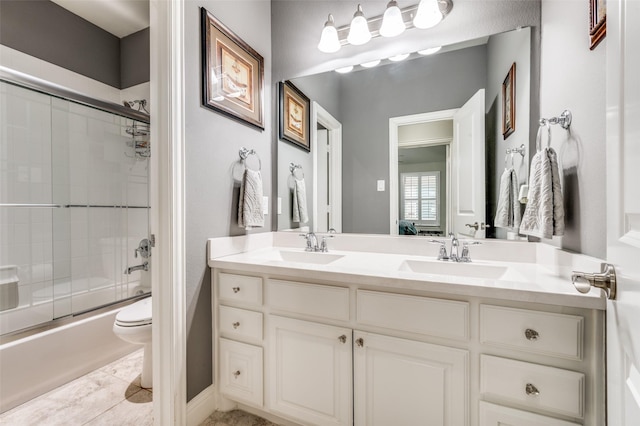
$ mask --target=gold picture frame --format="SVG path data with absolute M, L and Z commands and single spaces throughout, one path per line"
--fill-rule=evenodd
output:
M 279 125 L 279 138 L 288 141 L 308 151 L 311 151 L 309 122 L 310 124 L 310 99 L 289 81 L 279 82 L 279 108 L 280 112 Z
M 606 34 L 606 0 L 590 0 L 590 30 L 589 34 L 590 40 L 590 50 L 593 50 L 604 38 Z
M 516 63 L 514 62 L 510 68 L 505 79 L 504 80 L 502 86 L 502 127 L 503 139 L 506 139 L 515 131 L 516 115 L 515 103 L 516 99 L 516 93 L 515 89 L 516 85 Z
M 264 78 L 264 58 L 204 8 L 201 8 L 202 88 L 202 104 L 206 107 L 258 128 L 264 130 L 264 96 L 263 92 Z

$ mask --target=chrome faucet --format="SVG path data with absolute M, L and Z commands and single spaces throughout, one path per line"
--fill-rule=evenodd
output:
M 306 239 L 306 244 L 305 251 L 310 252 L 328 252 L 328 247 L 327 243 L 326 238 L 333 238 L 333 235 L 327 236 L 322 236 L 321 242 L 322 243 L 318 244 L 318 238 L 315 233 L 311 232 L 304 234 L 298 234 Z
M 149 262 L 147 261 L 146 260 L 143 264 L 130 267 L 126 268 L 124 272 L 126 274 L 130 274 L 136 271 L 140 270 L 147 271 L 149 270 L 149 265 L 148 267 Z
M 440 245 L 437 260 L 447 261 L 450 260 L 456 262 L 462 262 L 466 263 L 471 262 L 469 250 L 469 245 L 478 245 L 482 243 L 475 241 L 462 241 L 462 253 L 459 253 L 460 242 L 454 233 L 450 233 L 451 241 L 451 245 L 449 255 L 447 254 L 446 243 L 444 240 L 437 240 L 433 239 L 428 241 Z
M 459 241 L 453 232 L 450 232 L 449 235 L 451 239 L 450 260 L 457 262 L 461 261 L 460 260 L 459 251 Z M 454 251 L 455 248 L 455 253 Z

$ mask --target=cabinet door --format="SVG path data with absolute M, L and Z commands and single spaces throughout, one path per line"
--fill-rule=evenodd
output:
M 268 401 L 270 409 L 286 417 L 300 421 L 305 424 L 328 425 L 346 425 L 352 422 L 352 331 L 348 329 L 270 315 L 268 329 L 269 360 L 267 361 Z
M 468 351 L 441 346 L 357 331 L 354 334 L 354 396 L 355 424 L 365 426 L 382 426 L 393 425 L 397 426 L 428 425 L 460 426 L 469 424 L 468 401 Z

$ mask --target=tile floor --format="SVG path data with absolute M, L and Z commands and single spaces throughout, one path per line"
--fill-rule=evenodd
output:
M 153 426 L 152 392 L 140 387 L 140 372 L 142 368 L 143 351 L 140 349 L 112 363 L 38 397 L 0 415 L 0 425 L 5 426 L 63 426 L 148 426 Z M 200 426 L 278 426 L 273 423 L 239 410 L 228 412 L 216 412 L 203 422 Z

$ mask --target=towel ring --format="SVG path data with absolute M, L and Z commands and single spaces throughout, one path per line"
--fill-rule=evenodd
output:
M 262 170 L 261 169 L 261 160 L 259 156 L 254 149 L 248 150 L 247 148 L 243 147 L 239 150 L 239 155 L 241 159 L 241 163 L 242 161 L 247 169 L 246 160 L 250 155 L 254 155 L 258 158 L 259 166 L 258 171 Z
M 505 156 L 504 162 L 505 170 L 507 167 L 507 159 L 510 154 L 511 158 L 511 168 L 514 168 L 514 153 L 512 152 L 507 152 L 507 154 Z
M 304 173 L 302 166 L 298 164 L 294 164 L 292 161 L 289 166 L 290 171 L 292 175 L 296 178 L 295 173 L 296 170 L 300 170 L 302 174 L 301 180 L 305 178 Z
M 551 145 L 551 128 L 549 122 L 545 119 L 541 119 L 540 122 L 540 126 L 537 133 L 536 142 L 536 149 L 538 152 L 542 149 L 541 145 L 542 133 L 543 128 L 546 127 L 548 136 L 547 139 L 547 147 L 548 149 Z

